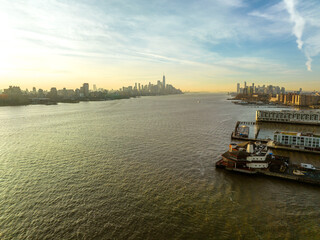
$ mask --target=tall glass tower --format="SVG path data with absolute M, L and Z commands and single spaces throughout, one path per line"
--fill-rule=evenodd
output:
M 166 86 L 165 79 L 165 75 L 163 75 L 163 84 L 162 82 L 163 85 L 164 90 Z

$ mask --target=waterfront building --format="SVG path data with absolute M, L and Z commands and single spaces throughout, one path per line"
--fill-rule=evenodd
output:
M 295 93 L 289 92 L 291 93 L 281 94 L 277 94 L 276 97 L 271 97 L 270 100 L 272 102 L 282 103 L 287 105 L 300 106 L 315 106 L 320 104 L 320 96 L 316 94 L 303 94 Z
M 87 83 L 83 83 L 83 93 L 84 97 L 88 97 L 89 95 L 89 84 Z
M 274 142 L 277 146 L 277 144 L 292 146 L 296 146 L 310 148 L 320 148 L 320 135 L 316 135 L 312 133 L 308 133 L 288 132 L 278 132 L 278 131 L 274 133 Z
M 76 98 L 80 97 L 80 89 L 77 88 L 75 91 L 75 97 L 78 97 Z
M 44 93 L 43 89 L 38 89 L 38 97 L 40 98 L 44 98 L 45 96 L 44 97 Z
M 21 91 L 20 87 L 16 86 L 9 86 L 9 88 L 4 90 L 4 94 L 6 94 L 10 96 L 18 95 L 22 95 L 22 91 Z
M 312 111 L 290 111 L 286 110 L 280 111 L 258 110 L 256 112 L 256 121 L 259 122 L 276 122 L 301 124 L 320 125 L 320 112 Z
M 80 92 L 79 90 L 80 93 L 79 94 L 80 98 L 83 98 L 84 96 L 84 92 L 83 87 L 84 86 L 80 87 Z
M 52 87 L 48 95 L 50 98 L 57 98 L 58 93 L 56 88 L 54 87 Z

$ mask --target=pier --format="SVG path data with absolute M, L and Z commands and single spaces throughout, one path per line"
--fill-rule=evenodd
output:
M 263 143 L 266 143 L 270 140 L 264 139 L 259 139 L 257 138 L 260 131 L 260 127 L 255 134 L 254 138 L 249 138 L 249 134 L 248 133 L 248 137 L 241 136 L 239 133 L 239 126 L 243 125 L 247 126 L 251 126 L 256 125 L 256 122 L 244 121 L 237 121 L 235 128 L 231 135 L 231 139 L 233 140 L 244 141 L 259 141 Z
M 312 125 L 319 126 L 320 124 L 320 113 L 316 111 L 290 111 L 286 110 L 280 111 L 258 110 L 256 112 L 256 122 L 269 122 L 280 123 L 291 124 Z

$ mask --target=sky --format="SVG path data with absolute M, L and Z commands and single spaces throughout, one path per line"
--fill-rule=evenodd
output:
M 34 86 L 46 89 L 51 87 L 64 88 L 77 88 L 85 81 L 91 85 L 96 84 L 98 88 L 115 89 L 139 82 L 144 84 L 160 80 L 165 73 L 167 82 L 185 91 L 207 91 L 218 92 L 235 90 L 237 82 L 243 83 L 268 84 L 283 86 L 287 89 L 320 90 L 320 1 L 314 0 L 152 0 L 0 0 L 0 90 L 14 84 L 29 89 Z

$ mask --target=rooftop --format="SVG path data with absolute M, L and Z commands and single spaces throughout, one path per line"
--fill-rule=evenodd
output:
M 301 137 L 300 136 L 317 137 L 320 137 L 320 135 L 318 134 L 311 133 L 305 132 L 307 133 L 299 132 L 289 132 L 281 131 L 278 131 L 274 132 L 274 134 L 277 134 L 288 135 Z

